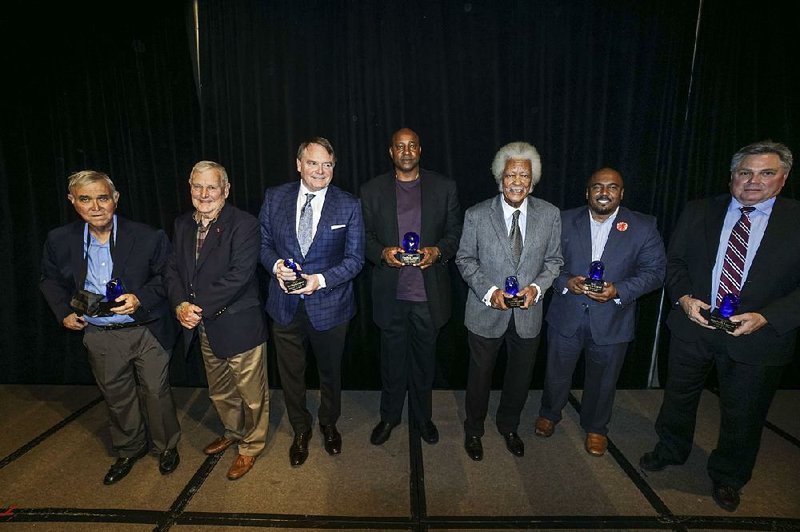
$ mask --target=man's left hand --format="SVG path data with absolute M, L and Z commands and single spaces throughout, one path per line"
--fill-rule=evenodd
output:
M 140 306 L 140 302 L 137 296 L 130 293 L 120 295 L 114 301 L 121 304 L 110 309 L 113 313 L 120 315 L 129 315 L 134 313 Z
M 437 261 L 441 255 L 438 247 L 432 246 L 430 247 L 425 247 L 418 249 L 423 255 L 422 259 L 416 266 L 423 270 L 427 268 Z
M 524 288 L 518 291 L 517 296 L 524 296 L 524 302 L 520 308 L 527 309 L 533 306 L 535 303 L 536 298 L 538 294 L 538 290 L 535 286 L 529 285 Z
M 291 292 L 292 295 L 308 295 L 312 294 L 320 288 L 319 279 L 316 274 L 300 274 L 307 281 L 306 286 L 301 289 L 296 290 Z
M 766 318 L 761 314 L 754 312 L 747 313 L 731 316 L 730 321 L 741 324 L 733 331 L 728 333 L 733 336 L 740 336 L 750 334 L 758 330 L 767 324 Z
M 589 298 L 596 301 L 601 302 L 606 302 L 613 299 L 617 297 L 618 294 L 616 288 L 612 282 L 606 281 L 604 283 L 603 292 L 593 292 L 587 289 L 584 290 L 584 294 Z

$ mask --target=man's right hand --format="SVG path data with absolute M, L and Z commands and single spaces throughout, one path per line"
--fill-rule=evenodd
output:
M 714 329 L 714 327 L 708 324 L 707 319 L 700 314 L 700 310 L 710 310 L 711 306 L 701 300 L 692 297 L 688 295 L 683 295 L 678 301 L 682 309 L 688 318 L 693 322 L 707 329 Z
M 182 302 L 176 309 L 176 317 L 182 326 L 190 330 L 195 328 L 202 320 L 202 308 L 188 302 Z
M 405 265 L 396 258 L 396 254 L 404 252 L 403 248 L 396 246 L 393 247 L 388 247 L 384 248 L 381 254 L 381 258 L 388 266 L 396 268 L 400 268 Z
M 85 321 L 75 313 L 71 313 L 63 319 L 62 323 L 64 327 L 73 330 L 79 331 L 84 329 L 88 325 Z

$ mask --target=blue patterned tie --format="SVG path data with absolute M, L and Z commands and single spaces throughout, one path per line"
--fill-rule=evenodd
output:
M 313 209 L 311 202 L 315 195 L 308 193 L 306 195 L 306 200 L 301 210 L 301 212 L 298 227 L 298 240 L 302 255 L 305 257 L 312 243 Z

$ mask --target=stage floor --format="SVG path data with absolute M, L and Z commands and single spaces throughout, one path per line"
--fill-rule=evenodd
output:
M 94 386 L 35 386 L 1 385 L 0 390 L 0 515 L 0 528 L 11 530 L 88 531 L 201 530 L 243 530 L 274 526 L 285 529 L 440 530 L 541 529 L 800 530 L 800 391 L 779 391 L 771 410 L 753 480 L 743 488 L 741 505 L 735 514 L 718 509 L 710 495 L 712 485 L 705 471 L 707 457 L 715 444 L 719 420 L 718 399 L 712 392 L 704 392 L 699 411 L 695 447 L 687 464 L 648 474 L 638 467 L 638 458 L 657 441 L 653 427 L 663 392 L 656 390 L 622 390 L 618 392 L 608 454 L 598 459 L 583 451 L 583 433 L 578 423 L 581 391 L 575 390 L 554 435 L 547 440 L 534 436 L 533 425 L 542 392 L 531 390 L 519 432 L 526 445 L 524 458 L 511 456 L 493 425 L 499 392 L 492 393 L 482 462 L 472 462 L 463 450 L 464 391 L 434 391 L 434 419 L 442 435 L 439 444 L 428 445 L 409 432 L 406 421 L 396 428 L 387 444 L 377 447 L 369 443 L 370 432 L 378 419 L 379 391 L 346 391 L 343 395 L 343 414 L 338 426 L 343 435 L 343 453 L 336 457 L 326 455 L 316 425 L 309 458 L 301 468 L 291 468 L 287 457 L 292 435 L 279 389 L 271 392 L 270 431 L 266 449 L 251 472 L 235 483 L 224 477 L 236 454 L 233 447 L 220 456 L 206 457 L 201 449 L 222 431 L 204 388 L 174 388 L 183 432 L 178 470 L 166 477 L 159 474 L 155 455 L 140 460 L 126 478 L 114 486 L 103 486 L 102 479 L 111 463 L 106 408 Z M 317 393 L 309 392 L 309 408 L 316 412 Z

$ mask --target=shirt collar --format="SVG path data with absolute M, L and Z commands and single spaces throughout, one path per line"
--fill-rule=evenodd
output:
M 500 201 L 503 211 L 503 215 L 505 219 L 512 217 L 514 211 L 519 209 L 521 218 L 527 216 L 528 204 L 528 197 L 525 198 L 519 208 L 515 208 L 509 205 L 505 200 L 501 192 Z
M 595 225 L 600 226 L 613 223 L 619 212 L 620 207 L 618 206 L 613 213 L 609 216 L 603 221 L 599 221 L 595 220 L 592 216 L 591 209 L 587 209 L 590 221 L 590 223 Z
M 774 206 L 777 196 L 772 197 L 758 204 L 752 205 L 756 211 L 764 215 L 769 216 Z M 728 208 L 728 212 L 734 211 L 738 211 L 743 206 L 735 197 L 731 196 L 731 201 Z
M 300 183 L 299 196 L 305 201 L 306 194 L 314 194 L 314 200 L 324 200 L 328 190 L 328 186 L 320 190 L 316 191 L 310 191 L 304 184 L 301 179 Z

